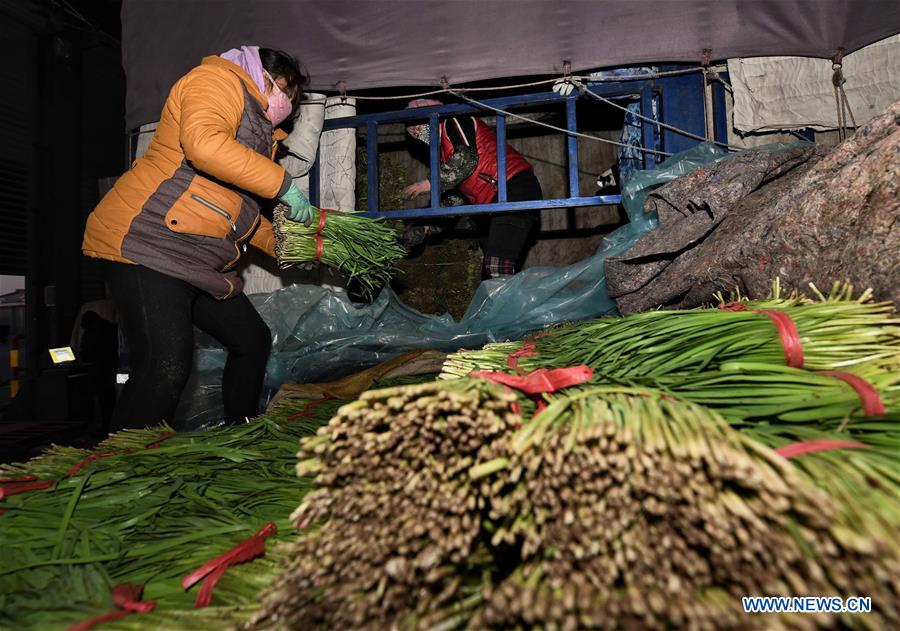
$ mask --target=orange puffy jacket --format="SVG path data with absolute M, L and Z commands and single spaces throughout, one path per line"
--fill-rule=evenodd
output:
M 233 268 L 248 242 L 274 256 L 274 238 L 271 223 L 259 214 L 259 199 L 277 198 L 285 193 L 292 180 L 285 170 L 273 161 L 276 141 L 286 136 L 281 130 L 274 131 L 266 112 L 267 100 L 251 79 L 239 66 L 213 55 L 179 80 L 171 89 L 153 139 L 144 156 L 136 160 L 88 217 L 82 248 L 86 256 L 142 265 L 184 280 L 223 300 L 242 291 L 243 283 Z

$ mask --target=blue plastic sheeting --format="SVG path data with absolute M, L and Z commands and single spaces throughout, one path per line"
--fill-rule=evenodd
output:
M 615 303 L 607 295 L 604 267 L 606 257 L 623 253 L 642 235 L 656 226 L 655 213 L 643 213 L 643 200 L 649 191 L 723 155 L 721 151 L 708 143 L 667 159 L 655 170 L 635 172 L 623 191 L 623 200 L 630 222 L 606 236 L 593 256 L 566 267 L 531 267 L 512 277 L 485 281 L 479 286 L 463 318 L 456 322 L 450 315 L 425 315 L 403 304 L 389 287 L 383 290 L 372 304 L 353 304 L 345 294 L 310 285 L 295 285 L 267 294 L 258 294 L 250 297 L 273 333 L 273 350 L 267 367 L 264 394 L 268 399 L 283 383 L 304 383 L 328 381 L 365 368 L 413 349 L 435 349 L 445 351 L 479 347 L 486 343 L 520 338 L 528 333 L 560 323 L 577 321 L 616 312 Z M 221 417 L 220 381 L 227 353 L 209 337 L 198 333 L 199 348 L 195 356 L 195 370 L 175 419 L 181 429 L 193 429 L 211 424 Z

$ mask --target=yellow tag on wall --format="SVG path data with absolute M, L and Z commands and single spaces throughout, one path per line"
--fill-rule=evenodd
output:
M 68 347 L 54 348 L 48 349 L 48 351 L 54 364 L 63 363 L 76 360 L 72 348 L 67 346 Z

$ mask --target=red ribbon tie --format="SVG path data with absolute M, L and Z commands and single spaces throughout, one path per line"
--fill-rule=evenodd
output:
M 195 602 L 195 608 L 203 608 L 210 604 L 214 587 L 231 565 L 247 561 L 265 554 L 265 540 L 278 532 L 275 523 L 268 522 L 261 530 L 251 537 L 245 540 L 227 552 L 213 559 L 183 578 L 181 584 L 184 589 L 188 589 L 203 578 L 203 583 L 197 595 Z
M 177 435 L 177 432 L 166 432 L 160 435 L 156 441 L 146 446 L 146 449 L 152 449 L 159 448 L 164 441 Z
M 323 249 L 324 243 L 321 234 L 325 228 L 327 213 L 335 211 L 325 209 L 319 209 L 320 215 L 319 221 L 316 232 L 313 234 L 316 241 L 316 255 L 315 260 L 320 261 L 323 254 Z
M 539 413 L 547 406 L 541 395 L 571 386 L 587 382 L 593 377 L 594 370 L 584 364 L 572 367 L 553 369 L 540 368 L 523 375 L 513 375 L 500 371 L 472 371 L 469 376 L 475 378 L 483 378 L 489 381 L 520 391 L 536 402 L 535 414 Z M 521 407 L 518 402 L 513 402 L 511 408 L 514 413 L 521 415 Z
M 35 481 L 38 479 L 34 476 L 30 475 L 24 475 L 14 478 L 10 478 L 0 479 L 0 484 L 17 483 Z
M 772 320 L 780 337 L 784 352 L 787 366 L 797 368 L 802 368 L 804 363 L 804 354 L 798 331 L 795 324 L 789 315 L 781 311 L 771 310 L 755 309 L 754 312 L 759 313 L 768 317 Z
M 54 481 L 28 481 L 24 482 L 13 482 L 0 487 L 0 501 L 10 496 L 30 491 L 43 490 L 53 487 L 55 483 Z
M 803 454 L 817 452 L 828 451 L 847 448 L 866 448 L 865 444 L 854 441 L 839 441 L 822 439 L 818 440 L 803 441 L 789 444 L 775 449 L 775 452 L 786 459 L 790 459 Z
M 553 369 L 539 368 L 525 375 L 512 375 L 498 371 L 474 371 L 470 373 L 470 377 L 481 378 L 508 386 L 529 395 L 533 395 L 552 392 L 571 386 L 587 382 L 593 377 L 593 369 L 585 365 L 572 366 L 574 367 Z
M 113 601 L 121 609 L 109 613 L 94 617 L 72 626 L 66 631 L 85 631 L 95 625 L 120 619 L 134 613 L 148 613 L 154 609 L 156 603 L 152 600 L 146 601 L 140 601 L 143 588 L 142 584 L 134 585 L 130 582 L 116 586 L 112 590 Z
M 532 341 L 526 341 L 520 349 L 510 354 L 507 359 L 507 366 L 512 369 L 518 370 L 518 358 L 528 356 L 537 356 L 538 354 L 536 350 L 537 348 L 536 344 Z
M 302 417 L 312 417 L 312 409 L 333 398 L 326 394 L 320 398 L 309 401 L 302 410 L 291 415 L 286 420 L 290 422 Z
M 66 475 L 69 477 L 76 475 L 80 470 L 82 468 L 91 462 L 103 458 L 114 456 L 115 454 L 111 452 L 104 453 L 95 453 L 89 455 L 79 462 L 74 465 L 68 470 Z
M 820 373 L 834 377 L 843 381 L 850 385 L 856 392 L 862 402 L 864 412 L 866 416 L 877 416 L 884 415 L 886 411 L 885 407 L 876 389 L 866 380 L 856 375 L 840 371 L 830 370 L 820 371 Z
M 753 309 L 752 311 L 768 317 L 774 324 L 779 335 L 784 352 L 787 367 L 803 368 L 804 362 L 804 352 L 797 328 L 791 317 L 784 311 L 764 309 Z M 735 312 L 747 311 L 748 309 L 743 303 L 737 302 L 721 303 L 717 308 L 722 311 Z

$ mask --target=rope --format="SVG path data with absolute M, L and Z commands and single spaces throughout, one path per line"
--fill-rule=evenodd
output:
M 518 89 L 552 84 L 558 82 L 559 77 L 529 82 L 496 86 L 461 88 L 442 88 L 429 91 L 410 94 L 390 96 L 371 96 L 340 94 L 339 98 L 351 98 L 359 100 L 381 101 L 400 100 L 408 100 L 457 92 L 486 92 Z M 607 76 L 585 75 L 570 75 L 566 78 L 574 81 L 591 82 L 615 82 L 651 79 L 688 74 L 706 71 L 701 67 L 630 75 L 613 75 Z M 322 104 L 326 103 L 327 98 L 306 100 L 303 104 Z
M 845 140 L 845 136 L 843 123 L 841 114 L 840 99 L 837 85 L 835 84 L 833 78 L 833 89 L 836 109 L 837 127 L 839 141 L 842 142 Z
M 456 96 L 479 107 L 485 108 L 501 114 L 521 120 L 572 136 L 583 138 L 617 146 L 634 149 L 655 155 L 670 156 L 674 154 L 666 152 L 635 146 L 582 133 L 573 131 L 519 115 L 487 104 L 468 97 L 461 93 L 451 90 L 450 92 Z
M 637 113 L 633 112 L 609 99 L 596 94 L 586 89 L 584 93 L 595 99 L 613 107 L 630 113 L 634 116 L 640 119 L 670 130 L 690 138 L 706 142 L 712 142 L 712 144 L 726 148 L 731 151 L 741 151 L 742 148 L 731 146 L 727 144 L 709 140 L 702 136 L 697 135 L 668 124 L 658 121 Z
M 467 96 L 466 92 L 482 92 L 507 90 L 553 84 L 557 82 L 559 77 L 537 81 L 499 86 L 467 88 L 444 88 L 418 93 L 390 96 L 355 96 L 342 94 L 340 98 L 377 101 L 406 100 L 443 95 L 453 95 L 475 105 L 511 117 L 569 135 L 625 148 L 632 148 L 646 153 L 669 157 L 672 153 L 639 147 L 578 132 L 573 131 L 529 118 L 487 104 Z M 707 72 L 707 68 L 697 67 L 677 70 L 630 75 L 617 75 L 602 77 L 590 75 L 568 75 L 568 79 L 574 82 L 580 81 L 587 82 L 632 81 L 681 75 L 699 72 Z M 581 90 L 591 97 L 620 110 L 630 113 L 640 119 L 670 130 L 674 132 L 696 140 L 712 143 L 732 151 L 741 151 L 741 148 L 714 141 L 709 141 L 704 137 L 631 111 L 609 99 L 595 94 L 589 90 Z M 325 104 L 327 99 L 305 100 L 304 104 Z
M 846 106 L 847 113 L 849 113 L 852 125 L 852 128 L 855 132 L 857 125 L 852 110 L 850 106 L 849 100 L 844 89 L 842 84 L 840 88 L 841 95 L 843 101 Z
M 846 129 L 849 127 L 855 132 L 857 125 L 847 96 L 843 86 L 846 82 L 840 61 L 836 61 L 832 66 L 833 72 L 832 81 L 835 100 L 838 131 L 839 140 L 843 141 L 847 138 Z M 847 118 L 848 112 L 852 123 L 852 127 L 847 124 Z
M 733 87 L 729 82 L 722 78 L 720 74 L 715 70 L 709 69 L 705 76 L 708 82 L 713 82 L 720 83 L 726 91 L 733 95 Z

